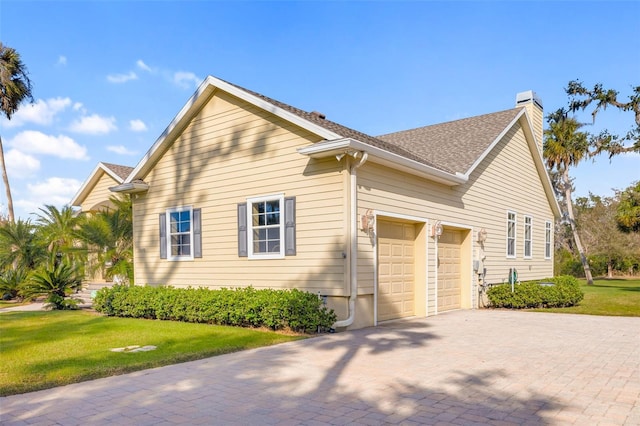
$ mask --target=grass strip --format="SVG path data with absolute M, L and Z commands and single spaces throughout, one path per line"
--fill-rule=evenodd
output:
M 177 322 L 107 317 L 87 311 L 0 312 L 0 396 L 29 392 L 78 382 L 183 362 L 300 339 L 305 337 L 252 329 Z M 109 349 L 126 347 L 133 345 L 154 345 L 157 349 L 145 352 L 113 352 Z
M 640 317 L 640 279 L 596 279 L 593 286 L 588 286 L 584 280 L 581 281 L 581 288 L 585 294 L 584 298 L 577 306 L 562 308 L 534 309 L 533 311 L 610 316 L 619 316 Z

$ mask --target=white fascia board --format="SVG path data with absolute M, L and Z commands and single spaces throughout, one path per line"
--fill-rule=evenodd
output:
M 205 81 L 218 88 L 250 103 L 275 115 L 301 127 L 313 133 L 326 139 L 337 139 L 343 137 L 323 127 L 313 123 L 297 115 L 276 106 L 266 101 L 235 86 L 211 76 L 209 76 Z
M 552 210 L 556 217 L 560 217 L 560 208 L 557 200 L 555 196 L 554 191 L 541 154 L 538 149 L 532 129 L 534 128 L 524 106 L 516 116 L 495 139 L 491 144 L 473 164 L 464 175 L 468 179 L 471 174 L 478 166 L 489 154 L 501 140 L 512 128 L 519 120 L 523 121 L 522 127 L 525 134 L 526 141 L 533 158 L 535 166 L 544 188 Z
M 523 108 L 524 114 L 523 118 L 527 124 L 523 126 L 526 139 L 535 164 L 537 170 L 544 188 L 555 217 L 558 218 L 562 215 L 560 207 L 547 170 L 543 156 L 538 147 L 533 130 L 533 126 L 529 116 L 526 112 L 526 108 Z
M 172 135 L 176 129 L 180 129 L 191 116 L 201 107 L 203 100 L 217 89 L 221 90 L 248 102 L 326 139 L 336 139 L 342 137 L 324 128 L 276 106 L 239 88 L 209 75 L 197 89 L 144 156 L 125 181 L 127 183 L 140 178 L 147 170 L 147 164 L 154 161 L 158 155 L 164 151 L 164 146 L 172 141 Z
M 473 172 L 479 165 L 491 152 L 495 147 L 519 119 L 525 112 L 524 107 L 516 116 L 503 130 L 493 141 L 489 146 L 476 160 L 467 171 L 464 175 L 468 179 Z
M 124 183 L 129 183 L 136 179 L 140 178 L 140 173 L 146 171 L 148 162 L 153 162 L 158 155 L 163 152 L 163 148 L 166 144 L 172 142 L 170 137 L 176 129 L 181 127 L 189 113 L 198 108 L 200 103 L 198 102 L 208 90 L 211 85 L 209 81 L 210 77 L 203 81 L 176 116 L 173 119 L 136 166 Z
M 374 162 L 383 165 L 431 180 L 450 186 L 455 186 L 467 182 L 467 178 L 459 174 L 451 174 L 415 161 L 394 153 L 364 143 L 350 138 L 345 138 L 336 140 L 322 141 L 307 147 L 299 148 L 298 153 L 309 156 L 313 158 L 320 158 L 347 153 L 351 151 L 363 151 L 369 153 L 368 161 Z
M 111 192 L 132 194 L 136 193 L 145 192 L 149 190 L 149 185 L 145 183 L 134 182 L 124 183 L 120 185 L 112 187 L 108 187 Z
M 99 162 L 71 200 L 69 206 L 80 206 L 86 197 L 88 192 L 96 185 L 100 178 L 100 170 L 109 175 L 116 183 L 121 184 L 123 181 L 123 179 L 101 162 Z

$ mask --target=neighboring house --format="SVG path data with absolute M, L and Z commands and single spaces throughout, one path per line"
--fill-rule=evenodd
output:
M 397 318 L 433 315 L 447 310 L 477 308 L 483 283 L 504 283 L 511 267 L 517 269 L 520 279 L 537 279 L 553 275 L 553 224 L 560 212 L 541 156 L 543 107 L 532 91 L 519 93 L 515 109 L 377 137 L 373 137 L 339 125 L 318 112 L 306 112 L 213 77 L 208 77 L 130 174 L 111 191 L 133 194 L 135 282 L 139 284 L 208 287 L 296 288 L 319 294 L 339 316 L 335 328 L 358 328 Z
M 117 194 L 110 192 L 109 188 L 123 183 L 127 176 L 133 171 L 132 167 L 100 162 L 91 173 L 89 177 L 83 184 L 70 203 L 71 206 L 79 207 L 82 213 L 91 214 L 114 207 L 113 203 L 109 199 Z M 87 272 L 84 280 L 95 283 L 107 282 L 103 270 L 99 270 L 94 273 Z
M 110 200 L 115 194 L 110 191 L 109 188 L 123 183 L 124 181 L 133 170 L 132 167 L 100 162 L 95 168 L 73 198 L 70 204 L 71 206 L 80 207 L 80 211 L 85 212 L 95 212 L 114 207 Z

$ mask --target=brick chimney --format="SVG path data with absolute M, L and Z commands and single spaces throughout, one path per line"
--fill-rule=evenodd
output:
M 543 143 L 543 107 L 541 99 L 531 90 L 518 93 L 516 96 L 516 107 L 523 107 L 525 108 L 533 127 L 533 131 L 536 143 L 541 154 L 542 153 Z

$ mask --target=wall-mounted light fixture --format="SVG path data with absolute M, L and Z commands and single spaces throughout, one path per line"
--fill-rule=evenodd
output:
M 431 236 L 434 237 L 438 237 L 442 235 L 443 231 L 443 227 L 441 221 L 436 221 L 431 230 Z
M 477 240 L 479 243 L 483 243 L 486 241 L 487 237 L 487 232 L 485 228 L 483 228 L 478 231 Z
M 372 210 L 370 209 L 368 210 L 367 210 L 365 214 L 361 216 L 361 230 L 365 232 L 370 233 L 374 231 L 375 227 L 375 216 Z

